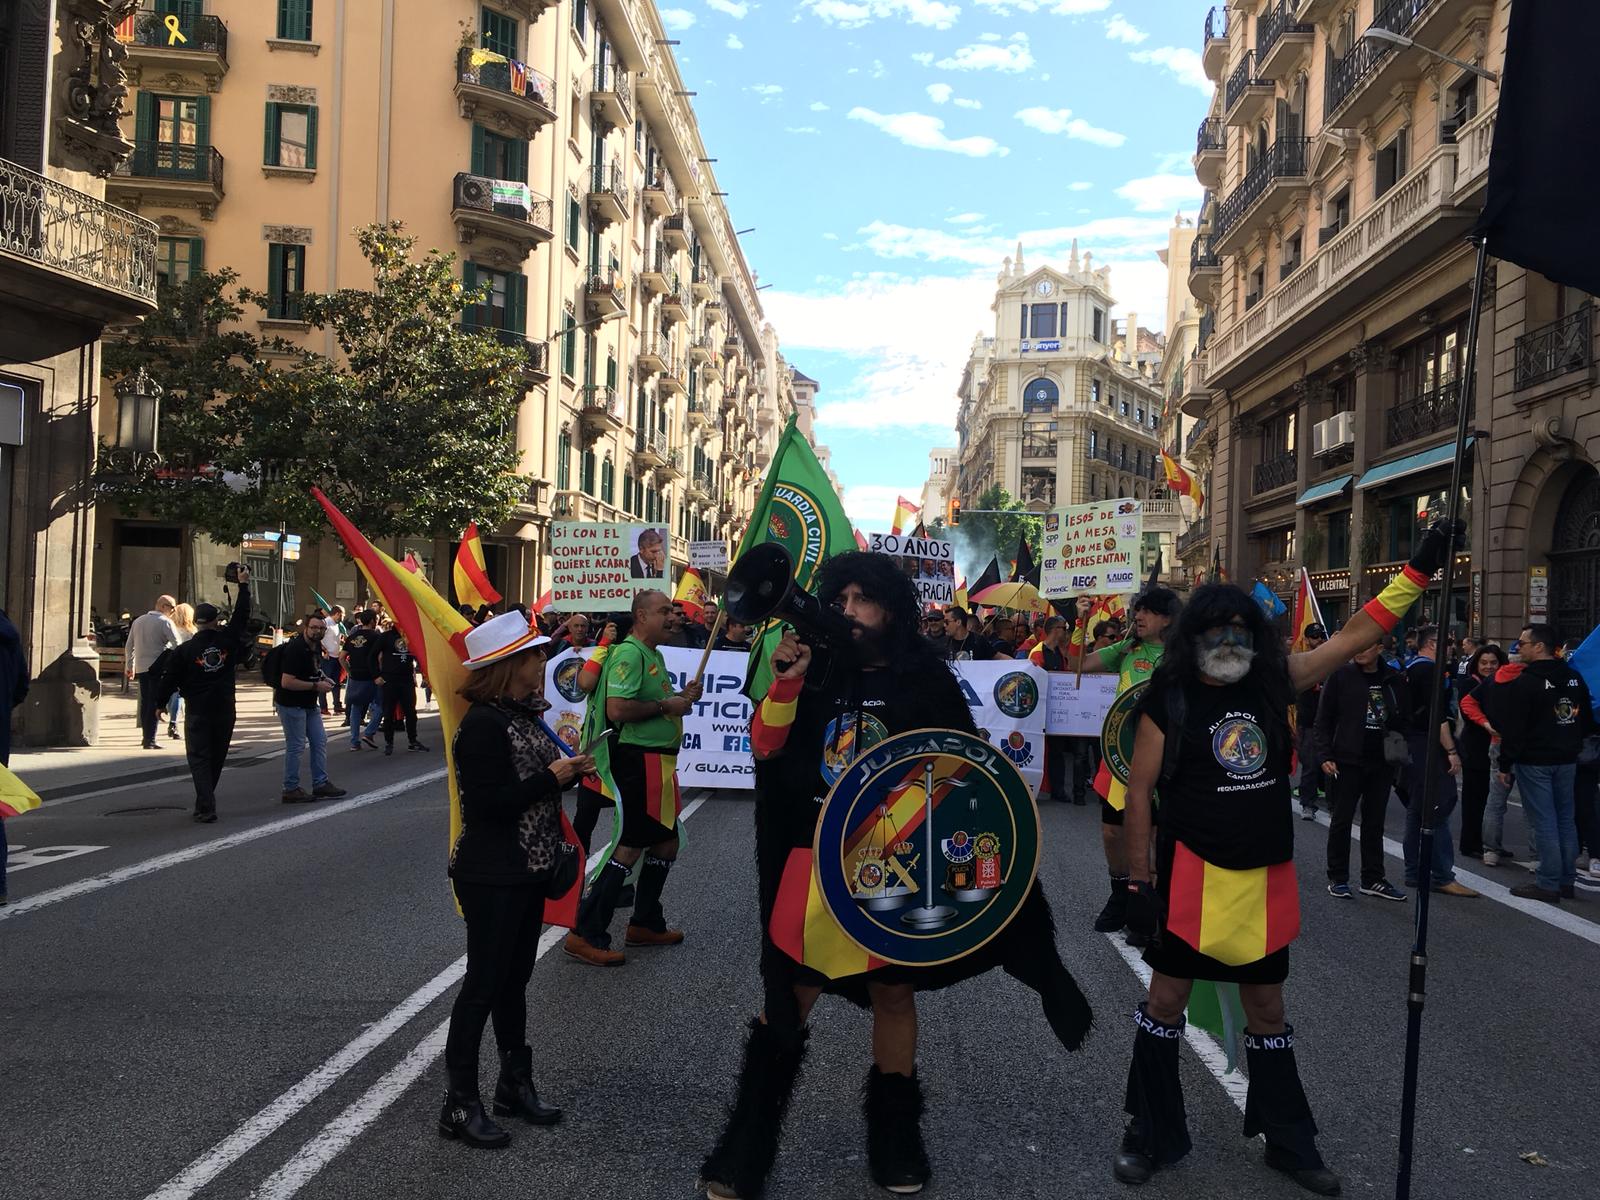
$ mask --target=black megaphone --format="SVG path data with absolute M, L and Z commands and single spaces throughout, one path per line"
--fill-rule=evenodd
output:
M 853 624 L 841 613 L 825 605 L 794 581 L 794 558 L 781 544 L 769 542 L 756 545 L 739 557 L 731 567 L 724 593 L 723 608 L 729 618 L 753 626 L 775 618 L 794 626 L 801 639 L 811 645 L 834 646 L 849 645 L 853 635 Z

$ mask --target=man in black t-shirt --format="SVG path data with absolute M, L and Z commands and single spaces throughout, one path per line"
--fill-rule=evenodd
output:
M 383 632 L 378 636 L 377 655 L 379 674 L 375 681 L 380 690 L 384 755 L 392 755 L 396 729 L 403 724 L 408 740 L 408 750 L 415 752 L 427 751 L 427 747 L 417 739 L 416 680 L 416 662 L 403 633 L 398 627 Z
M 1453 670 L 1447 665 L 1442 682 L 1436 660 L 1439 654 L 1438 632 L 1435 626 L 1423 626 L 1410 635 L 1415 638 L 1416 652 L 1405 667 L 1406 707 L 1402 723 L 1411 759 L 1405 770 L 1407 789 L 1412 801 L 1408 806 L 1403 848 L 1406 885 L 1416 887 L 1424 792 L 1431 787 L 1436 798 L 1431 822 L 1440 833 L 1432 839 L 1431 886 L 1434 893 L 1463 898 L 1476 898 L 1479 893 L 1455 880 L 1453 843 L 1450 831 L 1450 819 L 1458 800 L 1457 779 L 1462 769 L 1450 714 L 1450 688 L 1454 680 Z M 1446 694 L 1441 727 L 1430 732 L 1427 727 L 1431 691 L 1436 686 L 1444 686 Z M 1427 777 L 1429 743 L 1436 739 L 1440 747 L 1434 779 Z
M 376 682 L 379 671 L 378 657 L 380 632 L 377 627 L 377 613 L 369 608 L 356 613 L 356 621 L 347 633 L 341 653 L 341 662 L 347 671 L 346 704 L 350 728 L 350 749 L 360 750 L 364 741 L 372 750 L 377 748 L 375 737 L 382 718 L 380 690 Z M 365 729 L 362 721 L 369 712 Z
M 323 618 L 311 617 L 305 621 L 301 630 L 268 653 L 277 655 L 278 676 L 274 699 L 286 744 L 282 799 L 284 803 L 306 803 L 318 798 L 333 798 L 347 793 L 334 785 L 327 775 L 326 758 L 327 736 L 318 705 L 319 697 L 332 691 L 333 683 L 321 670 L 321 641 L 327 627 Z M 309 794 L 300 785 L 300 754 L 309 744 L 313 789 Z

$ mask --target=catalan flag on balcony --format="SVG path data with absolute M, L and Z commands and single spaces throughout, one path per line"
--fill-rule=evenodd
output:
M 525 63 L 515 60 L 509 60 L 509 80 L 511 92 L 518 96 L 525 96 L 528 82 L 528 69 Z
M 1193 502 L 1197 516 L 1203 507 L 1204 495 L 1196 479 L 1164 449 L 1160 453 L 1169 489 L 1178 494 L 1187 497 Z
M 471 605 L 474 611 L 499 603 L 502 597 L 489 580 L 480 536 L 475 522 L 470 522 L 462 536 L 455 560 L 452 574 L 458 603 Z
M 1300 931 L 1299 897 L 1293 860 L 1255 869 L 1228 870 L 1207 862 L 1179 841 L 1175 848 L 1169 895 L 1167 930 L 1203 954 L 1234 967 L 1255 961 L 1288 945 Z
M 920 513 L 920 507 L 903 496 L 897 496 L 896 506 L 891 524 L 891 534 L 897 536 L 901 534 L 906 526 Z

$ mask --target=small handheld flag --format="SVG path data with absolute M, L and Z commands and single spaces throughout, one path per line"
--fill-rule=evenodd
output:
M 1269 620 L 1273 619 L 1287 611 L 1286 607 L 1264 581 L 1257 580 L 1251 592 L 1251 596 L 1258 603 Z
M 699 572 L 696 568 L 690 567 L 685 569 L 673 597 L 674 602 L 683 604 L 686 615 L 696 622 L 703 622 L 706 597 L 706 590 Z
M 474 610 L 499 603 L 503 597 L 493 586 L 487 574 L 485 556 L 476 522 L 470 522 L 462 536 L 455 560 L 453 574 L 456 595 L 459 603 L 471 605 Z
M 904 528 L 920 513 L 920 507 L 902 496 L 897 496 L 897 502 L 891 526 L 891 534 L 898 536 L 902 533 Z

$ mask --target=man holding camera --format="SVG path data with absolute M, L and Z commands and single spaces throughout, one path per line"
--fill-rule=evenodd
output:
M 275 701 L 286 744 L 282 799 L 283 803 L 308 803 L 316 799 L 334 798 L 348 794 L 329 781 L 326 764 L 327 735 L 318 706 L 319 699 L 333 690 L 333 683 L 321 670 L 321 643 L 326 631 L 325 618 L 309 617 L 298 633 L 273 651 L 278 654 L 279 675 L 275 688 Z M 309 794 L 300 785 L 300 754 L 309 743 L 313 788 Z
M 157 694 L 166 696 L 178 691 L 185 702 L 185 753 L 194 784 L 196 797 L 193 818 L 198 823 L 216 822 L 216 790 L 228 753 L 235 724 L 235 670 L 249 656 L 250 638 L 245 630 L 251 613 L 250 572 L 241 566 L 228 574 L 238 585 L 238 597 L 230 620 L 223 626 L 217 606 L 209 603 L 196 604 L 193 615 L 199 632 L 171 653 Z

